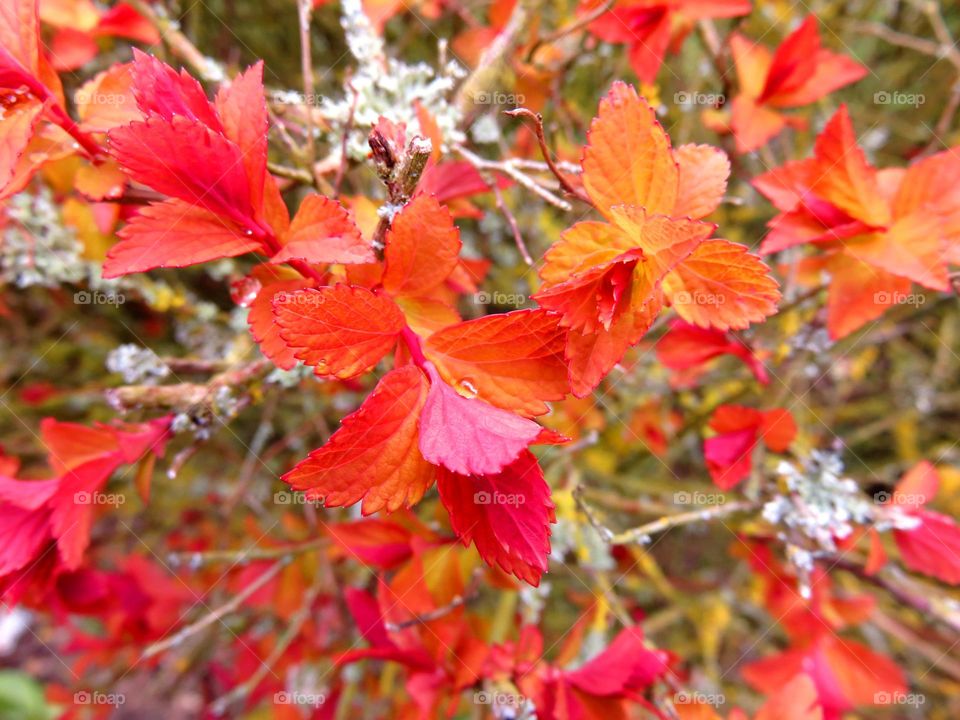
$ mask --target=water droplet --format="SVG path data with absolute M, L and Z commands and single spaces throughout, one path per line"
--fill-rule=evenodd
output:
M 247 229 L 243 233 L 247 236 L 251 236 L 254 234 L 252 229 Z
M 478 395 L 478 391 L 472 378 L 467 377 L 458 381 L 456 387 L 457 391 L 463 396 L 469 399 L 473 399 Z

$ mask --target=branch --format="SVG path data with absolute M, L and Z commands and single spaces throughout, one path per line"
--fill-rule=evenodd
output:
M 595 514 L 582 497 L 583 489 L 579 487 L 573 494 L 578 505 L 604 540 L 611 545 L 622 545 L 634 543 L 645 544 L 649 542 L 651 536 L 673 528 L 695 523 L 716 520 L 736 513 L 756 510 L 759 506 L 756 502 L 739 501 L 717 505 L 665 516 L 635 528 L 615 534 L 599 522 Z
M 234 703 L 245 698 L 255 690 L 284 654 L 293 641 L 297 638 L 306 622 L 310 619 L 312 608 L 324 585 L 326 579 L 323 573 L 318 571 L 304 598 L 303 604 L 291 618 L 287 626 L 269 655 L 261 664 L 259 668 L 247 680 L 213 702 L 211 708 L 214 715 L 221 715 Z
M 148 646 L 141 656 L 140 661 L 148 659 L 180 644 L 188 638 L 233 612 L 246 600 L 254 594 L 275 576 L 289 561 L 281 560 L 273 565 L 228 602 L 206 615 L 198 621 L 184 628 L 175 634 Z
M 541 152 L 549 169 L 557 179 L 563 189 L 570 195 L 582 201 L 593 204 L 583 191 L 571 185 L 555 164 L 545 138 L 542 114 L 535 113 L 526 108 L 518 108 L 513 110 L 505 111 L 505 114 L 511 117 L 527 117 L 533 119 L 535 123 L 536 134 Z
M 572 205 L 568 202 L 557 196 L 522 172 L 517 169 L 517 164 L 509 160 L 500 162 L 488 160 L 479 156 L 462 146 L 456 146 L 456 151 L 472 164 L 479 171 L 490 170 L 504 174 L 557 208 L 566 211 L 572 210 Z
M 431 141 L 426 137 L 415 136 L 410 140 L 405 151 L 401 157 L 397 158 L 390 143 L 376 127 L 370 133 L 369 142 L 378 174 L 387 187 L 389 204 L 398 207 L 406 204 L 412 196 L 431 156 L 433 150 Z M 392 222 L 392 216 L 381 217 L 372 242 L 376 248 L 382 248 L 385 235 Z

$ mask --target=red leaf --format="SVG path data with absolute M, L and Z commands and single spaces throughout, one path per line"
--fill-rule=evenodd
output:
M 144 207 L 118 234 L 120 240 L 108 253 L 103 268 L 103 277 L 108 278 L 165 267 L 181 267 L 262 250 L 259 240 L 245 234 L 240 227 L 205 210 L 176 199 L 171 199 Z
M 505 571 L 535 586 L 539 584 L 540 576 L 546 571 L 550 545 L 549 525 L 553 520 L 553 504 L 550 500 L 550 491 L 535 456 L 525 449 L 518 458 L 495 474 L 462 475 L 441 467 L 437 479 L 440 497 L 450 516 L 452 527 L 465 545 L 473 542 L 482 558 L 490 565 L 497 565 Z
M 297 364 L 294 349 L 287 345 L 280 333 L 280 326 L 274 314 L 273 303 L 279 293 L 289 294 L 310 287 L 313 281 L 301 278 L 292 278 L 264 285 L 250 304 L 248 318 L 251 333 L 263 354 L 281 369 L 290 370 Z
M 113 153 L 127 173 L 135 180 L 153 189 L 232 220 L 246 227 L 253 219 L 250 189 L 240 150 L 233 142 L 206 126 L 178 115 L 169 122 L 156 117 L 110 130 L 109 137 Z
M 386 236 L 384 253 L 385 269 L 382 282 L 385 289 L 394 294 L 421 295 L 436 287 L 446 279 L 456 266 L 461 244 L 458 230 L 454 225 L 449 211 L 430 196 L 418 195 L 397 214 Z
M 576 670 L 565 673 L 565 679 L 584 692 L 594 695 L 620 695 L 630 691 L 644 689 L 668 672 L 668 655 L 662 651 L 649 649 L 644 642 L 642 629 L 638 626 L 631 626 L 623 629 L 602 652 Z
M 314 194 L 304 198 L 283 239 L 283 246 L 271 259 L 272 264 L 297 259 L 312 263 L 364 263 L 376 261 L 376 256 L 371 245 L 362 238 L 360 231 L 346 210 L 333 199 Z
M 907 530 L 894 530 L 893 535 L 904 564 L 910 569 L 954 585 L 960 584 L 960 527 L 953 518 L 936 512 L 920 509 L 915 512 L 915 516 L 920 520 L 920 524 L 915 528 Z
M 274 313 L 282 338 L 293 351 L 296 358 L 313 367 L 317 375 L 331 375 L 344 379 L 356 376 L 370 369 L 392 349 L 400 332 L 405 326 L 403 315 L 390 299 L 362 288 L 342 284 L 318 289 L 307 289 L 278 296 L 273 303 Z
M 721 405 L 714 413 L 708 426 L 718 434 L 704 441 L 704 453 L 711 478 L 720 489 L 729 490 L 748 476 L 752 468 L 752 454 L 757 442 L 762 440 L 769 449 L 775 452 L 784 452 L 794 440 L 797 429 L 791 414 L 786 409 L 776 408 L 766 412 L 739 405 Z
M 700 328 L 681 320 L 674 320 L 667 332 L 656 342 L 656 350 L 659 361 L 672 370 L 683 371 L 695 369 L 715 358 L 727 354 L 733 355 L 741 359 L 751 370 L 758 381 L 763 384 L 769 383 L 769 377 L 760 358 L 742 341 L 718 330 Z
M 566 367 L 562 357 L 566 332 L 559 328 L 557 316 L 542 310 L 521 310 L 481 318 L 451 326 L 431 335 L 425 345 L 425 353 L 436 365 L 440 373 L 454 386 L 469 387 L 481 398 L 499 407 L 526 415 L 540 415 L 548 411 L 545 401 L 563 400 L 567 390 Z
M 231 81 L 229 85 L 222 85 L 216 97 L 215 106 L 223 127 L 223 133 L 240 148 L 242 160 L 251 190 L 251 204 L 255 210 L 260 210 L 264 202 L 264 182 L 267 172 L 267 137 L 269 124 L 263 84 L 263 61 L 259 61 Z
M 150 55 L 134 48 L 134 60 L 132 64 L 133 85 L 138 107 L 145 116 L 154 116 L 170 122 L 177 116 L 204 125 L 214 132 L 222 133 L 224 129 L 214 107 L 209 101 L 200 83 L 183 70 L 178 73 L 168 65 Z
M 341 426 L 323 447 L 316 450 L 283 477 L 294 489 L 306 491 L 307 498 L 322 499 L 327 507 L 348 506 L 362 499 L 361 511 L 366 515 L 382 510 L 389 512 L 415 504 L 433 483 L 435 469 L 425 461 L 417 446 L 418 424 L 427 392 L 427 383 L 421 371 L 413 366 L 406 366 L 386 374 L 357 411 L 343 420 Z
M 431 462 L 463 475 L 488 475 L 497 473 L 515 460 L 540 433 L 541 428 L 537 423 L 491 405 L 478 398 L 469 399 L 460 395 L 443 381 L 432 363 L 427 363 L 426 370 L 430 378 L 430 389 L 421 415 L 419 447 L 424 457 Z

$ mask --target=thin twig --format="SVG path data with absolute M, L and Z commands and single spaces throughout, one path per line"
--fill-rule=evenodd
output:
M 547 165 L 562 187 L 567 193 L 585 202 L 590 203 L 590 199 L 580 190 L 571 185 L 567 179 L 560 171 L 554 163 L 551 153 L 546 141 L 544 130 L 542 115 L 525 108 L 518 108 L 504 112 L 510 117 L 526 117 L 534 120 L 537 138 L 541 152 Z
M 341 186 L 346 170 L 348 163 L 348 143 L 350 134 L 352 131 L 355 119 L 355 114 L 359 98 L 359 94 L 348 80 L 345 84 L 346 88 L 353 94 L 350 110 L 345 124 L 341 141 L 340 158 L 333 186 L 334 192 L 334 197 L 339 197 Z
M 211 708 L 214 715 L 221 715 L 234 703 L 245 698 L 254 691 L 281 658 L 293 641 L 297 638 L 311 614 L 312 607 L 325 583 L 324 573 L 317 572 L 313 582 L 304 597 L 303 604 L 290 619 L 287 626 L 271 652 L 258 668 L 247 680 L 213 702 Z
M 507 206 L 501 190 L 498 186 L 495 178 L 487 183 L 493 194 L 498 208 L 506 219 L 511 229 L 518 251 L 526 264 L 532 266 L 534 262 L 526 246 L 524 241 L 516 219 Z
M 698 509 L 666 516 L 632 529 L 615 534 L 601 523 L 582 497 L 582 489 L 578 488 L 574 495 L 577 504 L 587 517 L 588 521 L 598 530 L 605 541 L 612 545 L 621 545 L 635 543 L 646 544 L 650 537 L 670 529 L 698 522 L 707 522 L 740 512 L 745 512 L 757 509 L 758 503 L 747 501 L 740 501 L 704 507 Z
M 187 639 L 233 612 L 275 576 L 289 561 L 284 559 L 273 565 L 228 602 L 212 611 L 196 622 L 184 628 L 173 635 L 152 644 L 146 648 L 141 657 L 141 661 L 152 657 L 180 644 Z
M 312 110 L 313 106 L 312 100 L 314 96 L 315 86 L 312 64 L 310 29 L 313 4 L 312 0 L 297 0 L 301 59 L 301 70 L 303 82 L 304 99 L 307 109 L 306 116 L 307 152 L 308 165 L 312 166 L 315 159 L 314 119 Z
M 192 568 L 196 568 L 217 563 L 226 563 L 240 565 L 272 559 L 288 559 L 297 555 L 323 548 L 328 542 L 326 536 L 295 544 L 256 550 L 247 550 L 243 549 L 180 553 L 168 554 L 167 559 L 170 564 L 176 566 L 182 565 Z
M 528 176 L 518 170 L 513 164 L 508 161 L 501 162 L 488 160 L 477 155 L 462 146 L 456 146 L 455 150 L 479 170 L 491 170 L 504 174 L 543 199 L 550 204 L 564 211 L 572 211 L 572 205 L 548 190 Z
M 537 50 L 544 45 L 552 43 L 587 26 L 610 10 L 616 4 L 616 0 L 605 0 L 605 2 L 598 6 L 593 10 L 581 16 L 574 21 L 546 36 L 537 40 L 531 47 L 527 54 L 527 63 L 532 60 Z

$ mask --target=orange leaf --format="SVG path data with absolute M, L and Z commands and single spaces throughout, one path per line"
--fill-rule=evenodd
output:
M 543 310 L 520 310 L 503 314 L 493 315 L 458 324 L 435 333 L 426 342 L 425 352 L 435 364 L 443 377 L 455 387 L 469 387 L 481 398 L 496 406 L 529 416 L 542 414 L 548 411 L 545 401 L 561 401 L 567 392 L 566 369 L 563 359 L 565 333 L 558 325 L 559 317 Z
M 941 240 L 939 218 L 933 213 L 926 210 L 919 210 L 913 214 L 896 220 L 887 231 L 850 239 L 845 242 L 846 252 L 862 261 L 900 277 L 906 278 L 931 289 L 944 291 L 949 288 L 948 268 L 945 259 L 946 244 Z
M 663 283 L 664 291 L 679 315 L 685 320 L 702 327 L 711 327 L 722 330 L 746 328 L 751 322 L 758 322 L 775 312 L 780 296 L 776 281 L 771 277 L 769 268 L 756 256 L 748 253 L 746 247 L 721 239 L 712 239 L 702 243 L 694 252 L 668 274 Z
M 97 164 L 84 164 L 77 171 L 74 181 L 76 190 L 89 198 L 95 200 L 118 197 L 122 194 L 126 181 L 126 176 L 113 159 Z
M 679 177 L 678 194 L 675 206 L 671 214 L 675 217 L 703 218 L 716 210 L 724 196 L 730 171 L 730 163 L 726 154 L 718 148 L 708 145 L 686 144 L 678 147 L 673 154 L 678 163 Z
M 815 156 L 818 161 L 818 172 L 814 174 L 812 189 L 817 195 L 855 218 L 869 225 L 879 227 L 885 226 L 891 219 L 890 209 L 880 192 L 875 169 L 868 163 L 863 152 L 856 143 L 856 136 L 845 105 L 836 112 L 817 139 L 815 145 Z
M 294 350 L 283 339 L 280 334 L 280 327 L 273 312 L 273 303 L 279 293 L 291 293 L 312 286 L 312 280 L 301 278 L 291 278 L 264 285 L 249 306 L 248 321 L 252 336 L 259 345 L 262 353 L 281 369 L 290 370 L 296 365 L 297 361 Z
M 910 281 L 882 270 L 843 253 L 839 253 L 830 258 L 828 266 L 831 276 L 828 298 L 828 328 L 832 338 L 839 339 L 858 329 L 868 322 L 880 317 L 888 308 L 896 304 L 910 292 Z
M 787 122 L 786 118 L 780 113 L 758 103 L 746 96 L 738 96 L 732 100 L 731 126 L 735 137 L 737 153 L 745 153 L 753 151 L 761 147 L 783 130 Z
M 670 139 L 657 120 L 654 112 L 645 99 L 637 95 L 635 88 L 617 81 L 600 104 L 597 116 L 591 124 L 583 157 L 583 182 L 590 199 L 605 216 L 611 207 L 624 204 L 642 207 L 650 214 L 671 215 L 677 198 L 678 176 L 677 164 L 671 151 Z
M 753 720 L 823 720 L 823 710 L 818 703 L 818 695 L 816 686 L 810 677 L 801 673 L 768 698 Z
M 583 273 L 595 267 L 609 263 L 619 255 L 632 249 L 635 245 L 627 234 L 622 232 L 615 226 L 605 222 L 585 221 L 577 223 L 562 233 L 559 240 L 547 251 L 544 263 L 539 273 L 546 287 L 565 282 L 575 275 Z
M 282 338 L 293 351 L 296 358 L 315 368 L 315 373 L 320 376 L 330 375 L 345 379 L 361 374 L 376 365 L 393 347 L 404 325 L 403 315 L 391 300 L 363 288 L 340 284 L 319 289 L 307 289 L 278 296 L 273 303 L 274 313 Z
M 366 515 L 382 510 L 389 512 L 417 503 L 434 481 L 435 468 L 425 461 L 418 448 L 418 421 L 427 393 L 427 384 L 422 371 L 411 365 L 391 371 L 383 377 L 359 409 L 344 419 L 340 427 L 323 447 L 316 450 L 283 477 L 294 489 L 305 491 L 308 498 L 323 500 L 327 507 L 349 506 L 362 499 L 361 512 Z
M 645 302 L 630 301 L 630 309 L 615 319 L 608 331 L 591 334 L 570 330 L 565 355 L 568 365 L 568 375 L 572 393 L 577 397 L 585 397 L 598 385 L 603 378 L 622 358 L 626 351 L 640 340 L 650 327 L 662 308 L 661 296 L 657 294 Z
M 81 121 L 80 126 L 85 132 L 105 132 L 113 128 L 142 118 L 133 91 L 132 62 L 112 66 L 94 77 L 79 88 L 73 95 L 78 115 Z
M 29 174 L 20 182 L 13 182 L 24 173 L 18 171 L 43 108 L 41 103 L 31 100 L 24 100 L 9 108 L 5 108 L 0 119 L 0 199 L 19 191 L 28 179 Z
M 108 253 L 103 268 L 103 277 L 108 278 L 164 267 L 181 267 L 218 259 L 240 255 L 260 249 L 259 241 L 244 234 L 236 225 L 205 210 L 176 199 L 170 199 L 144 207 L 118 234 L 121 239 Z
M 397 214 L 387 235 L 384 254 L 385 264 L 383 287 L 389 292 L 395 294 L 420 295 L 429 291 L 444 281 L 456 267 L 461 244 L 458 230 L 454 225 L 450 212 L 431 196 L 421 195 L 415 198 Z
M 298 259 L 313 263 L 359 263 L 374 262 L 377 258 L 371 246 L 362 238 L 359 230 L 345 209 L 334 200 L 317 194 L 306 196 L 290 224 L 289 229 L 283 240 L 284 245 L 271 259 L 272 264 Z

